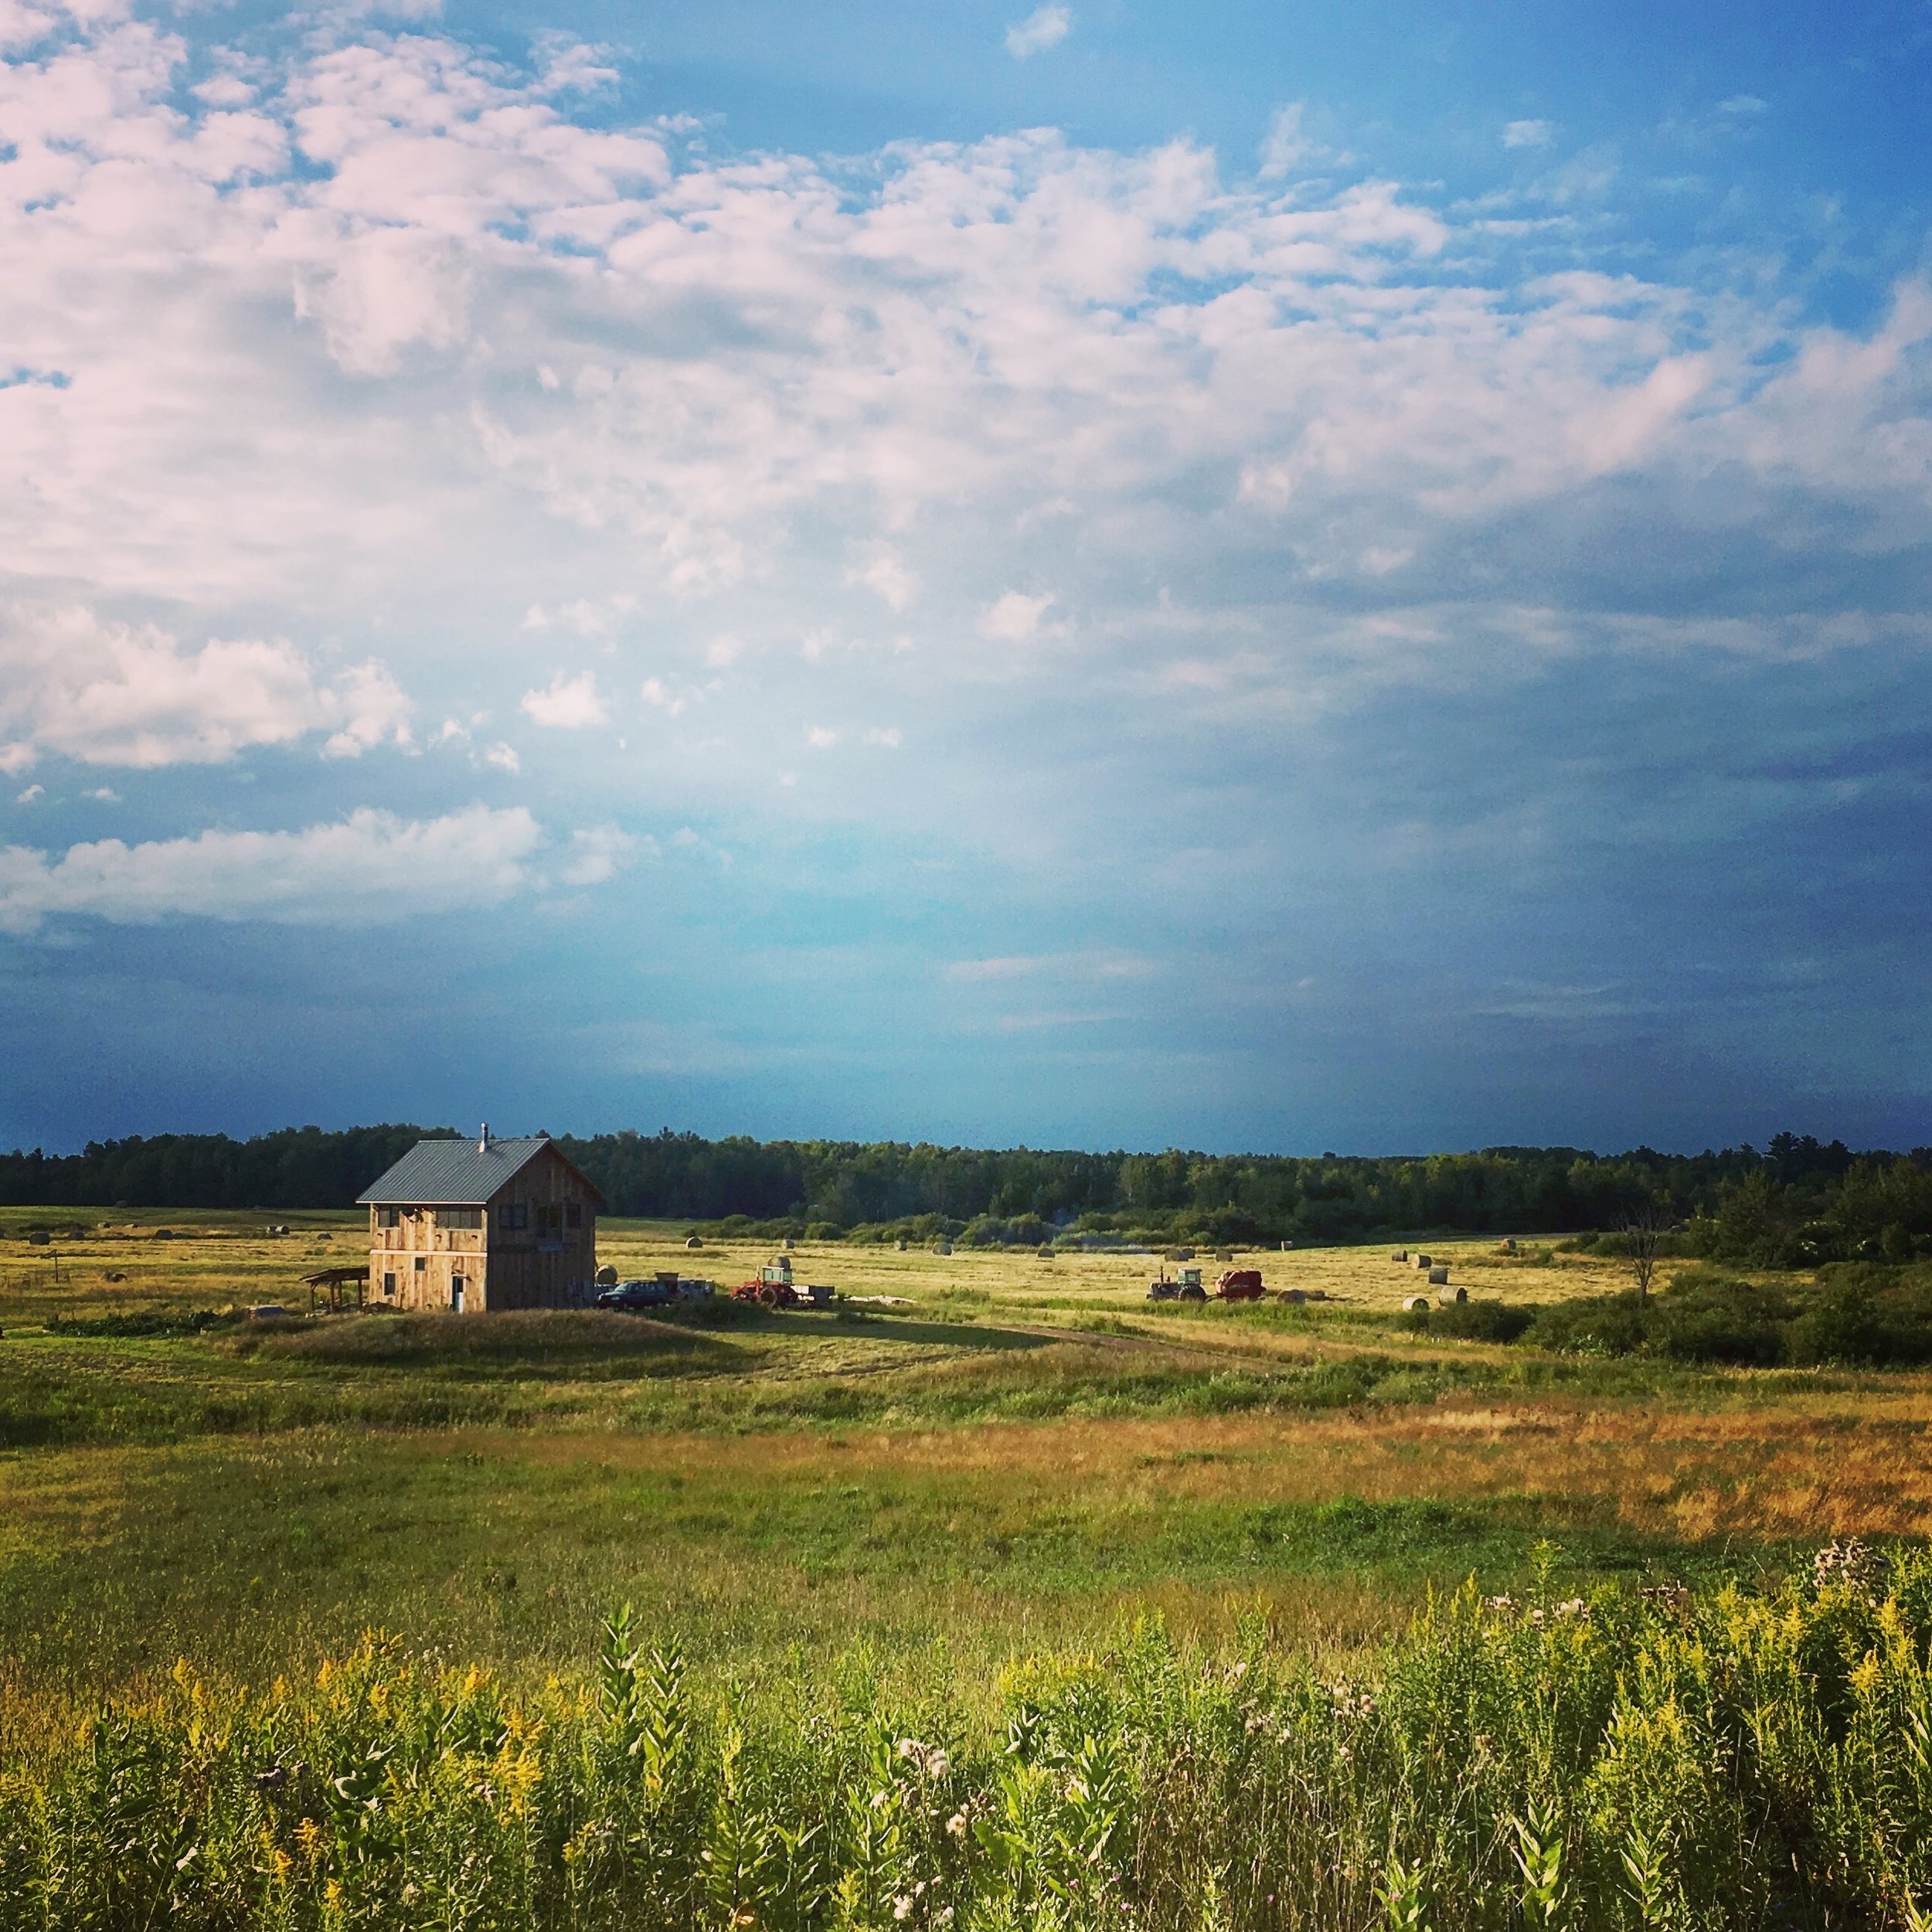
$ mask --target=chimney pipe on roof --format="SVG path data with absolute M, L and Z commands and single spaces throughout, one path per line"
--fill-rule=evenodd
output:
M 478 1147 L 478 1153 L 486 1153 L 490 1151 L 491 1138 L 488 1122 L 481 1124 Z

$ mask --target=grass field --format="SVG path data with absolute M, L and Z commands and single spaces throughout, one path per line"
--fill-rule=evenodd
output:
M 843 1658 L 876 1689 L 944 1682 L 961 1713 L 993 1707 L 1026 1659 L 1092 1651 L 1153 1611 L 1176 1641 L 1234 1647 L 1259 1630 L 1302 1659 L 1344 1659 L 1396 1640 L 1428 1599 L 1474 1576 L 1485 1595 L 1759 1579 L 1836 1536 L 1920 1538 L 1932 1516 L 1932 1376 L 1693 1369 L 1647 1360 L 1587 1360 L 1417 1335 L 1400 1312 L 1417 1279 L 1380 1247 L 1255 1256 L 1271 1286 L 1323 1291 L 1299 1307 L 1148 1304 L 1152 1258 L 802 1247 L 801 1274 L 865 1298 L 828 1315 L 726 1309 L 699 1323 L 587 1312 L 473 1318 L 345 1315 L 144 1336 L 59 1332 L 77 1317 L 173 1315 L 270 1301 L 306 1309 L 301 1273 L 356 1255 L 357 1216 L 290 1216 L 287 1236 L 264 1236 L 261 1217 L 6 1214 L 0 1218 L 0 1761 L 25 1765 L 66 1740 L 102 1699 L 170 1696 L 178 1662 L 247 1694 L 351 1650 L 371 1628 L 527 1685 L 587 1681 L 602 1617 L 628 1600 L 641 1631 L 682 1651 L 696 1685 L 791 1681 Z M 1596 1256 L 1458 1241 L 1429 1247 L 1475 1297 L 1535 1302 L 1620 1289 L 1624 1272 Z M 673 1266 L 731 1284 L 768 1256 L 751 1246 L 685 1250 L 682 1230 L 617 1223 L 601 1230 L 600 1255 L 627 1274 Z

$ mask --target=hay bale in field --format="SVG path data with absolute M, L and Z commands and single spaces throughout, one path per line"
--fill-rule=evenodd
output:
M 796 1243 L 794 1237 L 787 1236 L 784 1238 L 781 1244 L 783 1250 L 791 1251 L 795 1249 Z
M 1436 1298 L 1437 1306 L 1447 1307 L 1467 1302 L 1468 1298 L 1467 1287 L 1459 1286 L 1440 1294 Z
M 1390 1258 L 1393 1262 L 1406 1264 L 1410 1259 L 1409 1252 L 1405 1249 L 1397 1249 L 1392 1251 Z
M 942 1240 L 937 1243 L 935 1250 L 939 1255 L 949 1256 L 953 1253 L 953 1247 L 951 1240 Z
M 1308 1299 L 1304 1291 L 1297 1288 L 1288 1288 L 1279 1291 L 1277 1298 L 1281 1301 L 1292 1304 L 1301 1304 Z
M 1501 1251 L 1505 1253 L 1515 1253 L 1517 1250 L 1517 1243 L 1514 1237 L 1505 1237 L 1500 1243 Z
M 1218 1260 L 1226 1262 L 1233 1260 L 1235 1257 L 1235 1250 L 1231 1247 L 1216 1248 L 1214 1257 Z
M 104 1274 L 103 1280 L 108 1284 L 118 1284 L 124 1282 L 127 1277 L 124 1272 L 111 1271 Z
M 617 1270 L 613 1264 L 604 1264 L 597 1269 L 594 1278 L 595 1285 L 600 1288 L 616 1287 L 618 1281 Z
M 1424 1295 L 1419 1294 L 1405 1298 L 1401 1304 L 1405 1312 L 1427 1311 L 1431 1305 L 1429 1298 Z
M 1292 1240 L 1283 1240 L 1280 1243 L 1280 1250 L 1283 1252 L 1291 1251 L 1295 1245 Z
M 895 1245 L 896 1251 L 900 1253 L 908 1252 L 909 1243 L 903 1238 L 896 1240 Z
M 27 1238 L 30 1246 L 45 1247 L 50 1245 L 52 1237 L 49 1231 L 43 1229 L 29 1230 Z
M 686 1238 L 685 1246 L 687 1250 L 697 1250 L 702 1249 L 703 1243 L 701 1238 L 695 1234 Z
M 1432 1287 L 1446 1284 L 1448 1281 L 1449 1271 L 1447 1266 L 1434 1266 L 1429 1270 L 1428 1279 Z

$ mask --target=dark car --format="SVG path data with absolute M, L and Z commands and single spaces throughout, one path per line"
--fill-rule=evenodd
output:
M 671 1284 L 658 1280 L 632 1279 L 600 1293 L 596 1298 L 598 1308 L 628 1311 L 668 1307 L 679 1298 L 676 1291 Z

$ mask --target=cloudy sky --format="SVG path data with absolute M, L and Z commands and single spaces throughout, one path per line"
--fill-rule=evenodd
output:
M 1839 7 L 1099 1 L 920 9 L 877 0 L 551 0 L 323 6 L 0 1 L 0 1144 L 66 1147 L 111 1133 L 365 1120 L 1362 1151 L 1528 1141 L 1697 1147 L 1796 1128 L 1866 1143 L 1932 1141 L 1928 560 L 1932 560 L 1932 9 L 1920 0 Z

